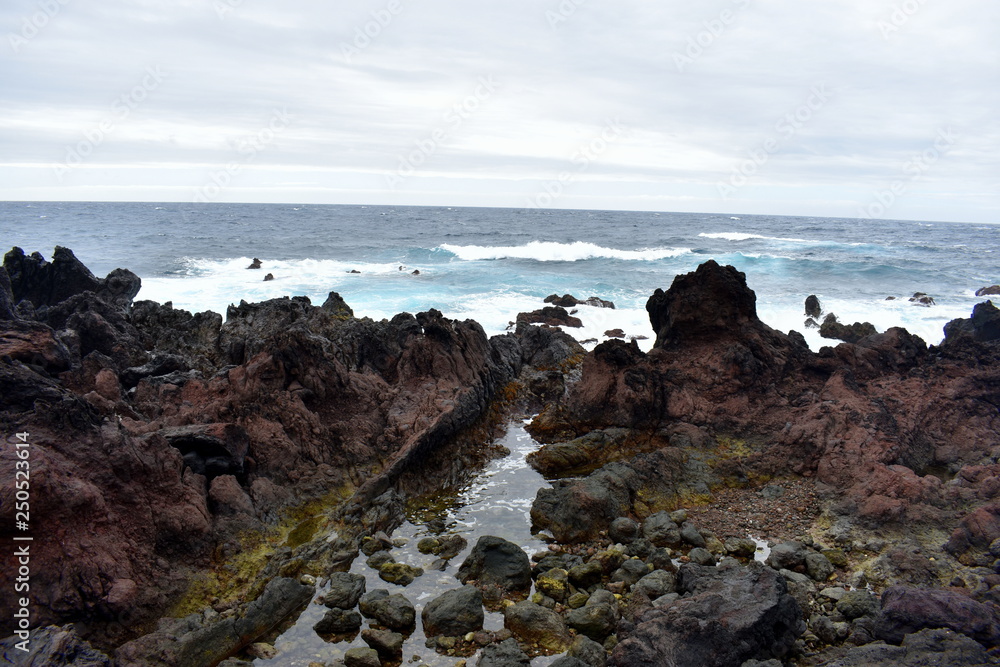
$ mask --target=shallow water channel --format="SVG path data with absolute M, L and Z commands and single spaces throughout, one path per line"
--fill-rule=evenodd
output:
M 547 544 L 531 536 L 529 511 L 538 489 L 546 484 L 545 479 L 527 465 L 525 456 L 540 446 L 524 429 L 526 422 L 514 421 L 499 442 L 510 450 L 510 454 L 492 462 L 454 495 L 443 497 L 430 508 L 426 507 L 413 515 L 390 536 L 395 540 L 406 540 L 405 544 L 389 551 L 396 561 L 423 568 L 424 574 L 405 587 L 383 581 L 376 571 L 366 565 L 366 557 L 362 554 L 353 562 L 350 572 L 366 576 L 368 592 L 381 588 L 404 595 L 413 603 L 417 611 L 416 629 L 405 640 L 402 664 L 450 667 L 463 658 L 442 655 L 426 647 L 419 614 L 426 603 L 444 592 L 462 585 L 455 576 L 459 567 L 479 538 L 485 535 L 498 536 L 520 545 L 530 555 L 547 549 Z M 308 667 L 313 662 L 326 664 L 340 657 L 351 647 L 367 647 L 359 634 L 349 641 L 329 643 L 314 632 L 313 627 L 327 612 L 326 606 L 314 603 L 309 605 L 292 627 L 279 636 L 274 644 L 279 654 L 271 660 L 255 659 L 253 665 Z M 468 539 L 468 546 L 448 563 L 443 571 L 429 569 L 437 557 L 417 551 L 417 543 L 422 537 L 437 536 L 424 524 L 433 519 L 442 520 L 446 527 L 444 534 L 458 534 Z M 503 629 L 503 614 L 486 611 L 485 630 Z M 555 656 L 534 658 L 531 665 L 540 667 L 553 661 Z M 318 587 L 315 598 L 327 591 L 326 587 Z M 478 657 L 468 657 L 469 665 L 475 665 Z

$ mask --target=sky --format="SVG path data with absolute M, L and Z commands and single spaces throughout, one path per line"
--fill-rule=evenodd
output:
M 0 200 L 261 202 L 525 207 L 681 211 L 1000 223 L 1000 4 L 993 0 L 904 0 L 714 0 L 698 3 L 675 0 L 506 0 L 499 2 L 424 0 L 282 0 L 5 0 L 0 9 Z

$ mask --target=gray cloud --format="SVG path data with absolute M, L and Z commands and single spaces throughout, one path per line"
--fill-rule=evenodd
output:
M 0 198 L 191 200 L 212 174 L 234 163 L 241 168 L 217 194 L 219 200 L 508 205 L 521 207 L 543 184 L 570 170 L 574 175 L 553 206 L 855 216 L 880 190 L 891 186 L 946 127 L 958 137 L 899 195 L 884 217 L 997 222 L 999 206 L 998 47 L 992 28 L 1000 22 L 1000 7 L 986 0 L 798 3 L 787 0 L 717 0 L 708 3 L 572 0 L 472 4 L 439 0 L 371 0 L 338 4 L 301 0 L 274 6 L 261 0 L 112 0 L 98 4 L 72 0 L 11 0 L 0 9 L 5 44 L 0 44 Z M 579 155 L 613 118 L 627 129 L 576 172 Z M 422 146 L 424 157 L 408 177 L 391 189 L 386 182 Z M 719 196 L 719 183 L 729 183 L 742 166 L 750 174 L 728 199 Z M 288 125 L 265 137 L 275 112 L 288 113 Z M 495 92 L 476 96 L 483 76 L 496 83 Z M 163 72 L 163 80 L 149 87 L 149 71 Z

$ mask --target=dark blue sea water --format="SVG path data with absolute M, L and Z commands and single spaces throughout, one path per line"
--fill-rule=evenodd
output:
M 808 294 L 818 294 L 825 308 L 847 321 L 869 320 L 881 329 L 900 324 L 936 344 L 944 322 L 970 313 L 976 288 L 1000 282 L 1000 225 L 710 214 L 478 208 L 161 203 L 37 203 L 0 202 L 0 240 L 6 249 L 14 245 L 49 256 L 55 245 L 67 246 L 99 276 L 119 266 L 134 270 L 144 280 L 140 296 L 194 311 L 210 309 L 225 313 L 227 304 L 291 295 L 306 295 L 321 303 L 330 290 L 339 291 L 359 316 L 389 317 L 398 312 L 437 308 L 450 317 L 478 319 L 490 334 L 502 332 L 519 311 L 540 308 L 543 297 L 554 292 L 611 299 L 619 308 L 614 311 L 580 307 L 586 327 L 579 338 L 599 337 L 607 329 L 622 327 L 629 335 L 650 335 L 644 304 L 650 293 L 710 258 L 743 270 L 757 295 L 759 315 L 775 328 L 801 330 L 817 348 L 820 338 L 803 330 L 803 301 Z M 931 295 L 937 304 L 929 308 L 911 304 L 906 297 L 918 291 Z M 263 261 L 262 271 L 245 270 L 254 256 Z M 265 273 L 272 273 L 276 280 L 263 282 Z

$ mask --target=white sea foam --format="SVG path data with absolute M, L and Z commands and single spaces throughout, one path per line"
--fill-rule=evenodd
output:
M 802 243 L 813 244 L 830 243 L 825 241 L 795 238 L 777 237 L 772 237 L 763 235 L 739 232 L 719 232 L 717 233 L 700 233 L 699 237 L 715 239 L 719 239 L 737 242 L 756 239 L 793 243 Z
M 466 246 L 443 244 L 439 248 L 455 254 L 459 259 L 468 261 L 510 259 L 530 259 L 540 261 L 575 261 L 602 258 L 623 260 L 650 261 L 680 256 L 692 252 L 690 248 L 667 247 L 626 250 L 605 247 L 590 243 L 580 241 L 568 243 L 533 241 L 521 246 L 486 246 L 470 245 Z

